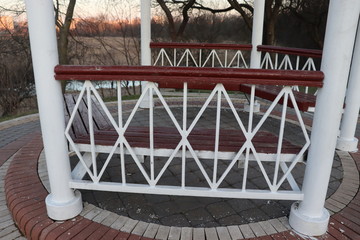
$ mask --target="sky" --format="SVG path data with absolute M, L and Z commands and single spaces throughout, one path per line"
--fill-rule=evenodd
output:
M 133 18 L 140 17 L 140 0 L 82 0 L 78 0 L 75 10 L 75 17 L 82 17 L 80 18 L 95 16 L 102 14 L 108 14 L 111 16 L 119 18 Z M 0 0 L 0 16 L 2 7 L 9 8 L 13 8 L 14 5 L 19 5 L 19 9 L 23 9 L 24 4 L 24 0 Z M 201 0 L 205 5 L 212 4 L 209 6 L 216 6 L 220 7 L 226 5 L 227 0 Z M 157 10 L 153 8 L 153 15 L 157 15 Z M 68 0 L 60 0 L 60 2 L 68 2 Z M 155 4 L 155 0 L 151 1 Z M 25 18 L 24 14 L 21 18 Z
M 75 17 L 87 17 L 96 16 L 100 14 L 123 15 L 128 15 L 126 17 L 132 17 L 132 15 L 139 16 L 140 12 L 139 3 L 140 5 L 140 0 L 135 1 L 127 0 L 78 0 L 76 5 L 75 12 Z M 4 15 L 3 11 L 4 8 L 9 9 L 24 9 L 24 0 L 0 0 L 0 15 Z M 61 3 L 65 3 L 69 0 L 60 0 Z M 106 5 L 105 2 L 109 2 Z M 10 14 L 8 11 L 6 14 Z

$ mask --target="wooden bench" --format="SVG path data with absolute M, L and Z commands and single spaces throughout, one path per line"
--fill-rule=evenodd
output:
M 119 136 L 99 104 L 96 99 L 92 97 L 92 104 L 94 128 L 94 141 L 96 146 L 102 146 L 101 151 L 106 152 L 110 152 Z M 80 103 L 69 132 L 75 143 L 78 144 L 80 151 L 90 152 L 90 137 L 87 102 L 85 96 Z M 173 151 L 181 140 L 181 136 L 176 128 L 166 127 L 154 127 L 154 152 L 156 156 L 170 156 Z M 227 129 L 221 129 L 219 137 L 219 159 L 232 159 L 246 141 L 245 137 L 241 130 Z M 203 158 L 211 159 L 213 157 L 215 138 L 215 129 L 195 128 L 188 137 L 190 143 L 197 154 Z M 125 133 L 125 137 L 138 155 L 142 156 L 150 155 L 149 132 L 149 126 L 128 127 Z M 258 153 L 263 156 L 262 160 L 267 161 L 273 161 L 276 153 L 278 144 L 277 137 L 272 133 L 265 131 L 260 131 L 253 137 L 252 141 Z M 290 161 L 291 157 L 300 151 L 301 147 L 290 143 L 289 141 L 283 140 L 282 152 L 285 161 Z M 68 121 L 75 107 L 78 95 L 66 94 L 64 96 L 66 119 Z M 187 155 L 191 156 L 189 152 Z
M 110 80 L 153 81 L 163 88 L 182 88 L 185 81 L 190 89 L 213 89 L 217 83 L 222 83 L 227 90 L 248 91 L 247 84 L 286 85 L 312 86 L 321 87 L 323 76 L 322 72 L 311 71 L 268 70 L 264 69 L 204 68 L 182 67 L 163 67 L 145 66 L 137 67 L 89 66 L 56 66 L 55 71 L 57 80 Z M 94 138 L 95 144 L 104 146 L 103 151 L 108 151 L 115 142 L 118 135 L 98 103 L 93 99 Z M 220 130 L 219 159 L 231 159 L 243 144 L 245 140 L 242 131 L 230 130 Z M 72 128 L 72 135 L 82 151 L 88 151 L 90 142 L 87 118 L 87 105 L 84 99 L 78 109 L 78 116 L 74 120 Z M 168 156 L 181 139 L 177 129 L 163 128 L 154 128 L 155 154 Z M 191 132 L 189 140 L 197 152 L 205 152 L 201 156 L 205 158 L 213 158 L 215 130 L 199 129 Z M 149 136 L 148 129 L 141 127 L 128 128 L 125 135 L 131 145 L 137 149 L 137 155 L 149 155 Z M 270 133 L 262 132 L 256 134 L 252 140 L 257 151 L 269 156 L 263 158 L 274 160 L 278 143 L 276 137 Z M 282 153 L 287 154 L 293 154 L 298 153 L 300 148 L 284 141 Z M 66 111 L 69 116 L 75 104 L 74 96 L 65 95 Z M 300 105 L 303 110 L 308 105 Z
M 316 96 L 302 92 L 297 91 L 293 91 L 294 96 L 296 100 L 297 106 L 299 110 L 304 112 L 309 111 L 314 111 L 316 102 Z M 255 96 L 271 101 L 274 101 L 275 99 L 283 88 L 283 87 L 278 86 L 262 85 L 257 85 L 255 88 Z M 241 86 L 240 84 L 240 91 L 249 94 L 251 94 L 251 85 L 246 84 L 242 84 Z M 290 107 L 294 107 L 292 103 L 288 101 L 288 106 Z M 279 103 L 283 105 L 283 99 L 280 99 Z
M 298 62 L 291 65 L 294 67 L 299 64 L 300 58 L 305 59 L 321 59 L 322 55 L 322 50 L 308 49 L 294 48 L 273 46 L 265 45 L 258 45 L 257 48 L 258 51 L 263 53 L 280 54 L 290 56 L 296 58 Z M 298 91 L 293 91 L 294 96 L 296 100 L 299 110 L 304 111 L 304 112 L 309 111 L 313 112 L 315 110 L 316 96 L 312 94 Z M 282 89 L 281 86 L 258 85 L 256 88 L 255 95 L 260 98 L 267 99 L 265 100 L 273 101 Z M 251 86 L 247 85 L 241 85 L 240 90 L 245 93 L 250 94 L 251 90 Z M 290 102 L 289 107 L 294 107 Z M 282 104 L 282 100 L 280 100 L 279 104 Z

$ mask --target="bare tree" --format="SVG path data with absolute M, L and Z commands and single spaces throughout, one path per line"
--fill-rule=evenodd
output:
M 227 9 L 233 9 L 240 13 L 240 14 L 245 22 L 247 27 L 250 29 L 252 29 L 252 22 L 253 8 L 252 4 L 246 3 L 241 3 L 241 4 L 236 0 L 228 0 L 229 5 L 230 3 L 230 8 Z
M 238 12 L 248 28 L 248 29 L 252 30 L 252 21 L 254 8 L 253 7 L 253 1 L 227 0 L 229 5 L 222 8 L 215 8 L 212 6 L 205 5 L 202 0 L 191 1 L 189 0 L 185 1 L 171 0 L 173 1 L 157 0 L 158 3 L 164 12 L 168 20 L 169 26 L 169 33 L 173 42 L 183 35 L 186 25 L 189 19 L 188 12 L 192 9 L 196 9 L 202 11 L 207 11 L 213 13 L 213 14 L 226 12 L 229 11 L 234 10 Z M 279 16 L 284 7 L 286 1 L 280 0 L 265 0 L 265 11 L 264 32 L 264 36 L 263 43 L 269 45 L 275 45 L 276 39 L 276 24 Z M 173 12 L 175 12 L 174 7 L 177 8 L 177 11 L 182 10 L 182 21 L 180 26 L 176 32 L 176 23 L 174 19 Z M 173 6 L 173 9 L 169 9 L 168 5 Z
M 70 29 L 72 21 L 74 15 L 74 11 L 77 1 L 75 0 L 54 0 L 54 6 L 55 22 L 58 29 L 58 42 L 59 60 L 60 64 L 68 64 L 69 60 L 68 55 L 68 45 L 69 41 L 68 41 L 70 34 Z M 20 1 L 15 1 L 12 5 L 8 7 L 4 7 L 0 6 L 0 10 L 5 14 L 19 15 L 25 12 L 24 4 Z
M 70 0 L 67 5 L 65 4 L 61 4 L 59 0 L 56 0 L 55 3 L 54 7 L 55 13 L 55 21 L 56 25 L 58 28 L 58 45 L 59 63 L 62 64 L 68 64 L 69 62 L 68 51 L 69 39 L 71 23 L 73 18 L 75 6 L 76 4 L 76 0 Z M 62 81 L 61 83 L 62 87 L 62 91 L 65 92 L 67 82 L 66 81 Z M 66 11 L 63 15 L 62 10 L 65 7 Z
M 266 1 L 265 2 L 265 14 L 264 29 L 264 33 L 263 44 L 271 45 L 275 45 L 276 41 L 276 23 L 277 21 L 283 6 L 283 0 L 268 0 Z
M 188 23 L 190 18 L 188 13 L 191 8 L 192 8 L 196 1 L 197 0 L 189 0 L 181 1 L 175 0 L 169 1 L 161 0 L 157 0 L 158 3 L 164 12 L 167 18 L 168 22 L 169 34 L 172 41 L 175 41 L 183 37 L 184 32 L 187 24 Z M 173 14 L 168 5 L 170 4 L 173 5 L 178 5 L 181 13 L 182 19 L 180 24 L 177 28 L 176 23 Z
M 24 26 L 16 26 L 12 24 L 2 22 L 0 17 L 0 24 L 1 28 L 0 35 L 0 59 L 0 104 L 3 115 L 9 115 L 15 112 L 25 99 L 34 96 L 35 89 L 30 50 L 30 46 L 28 36 Z
M 306 27 L 308 35 L 311 37 L 319 49 L 322 49 L 323 45 L 326 23 L 329 4 L 329 0 L 319 0 L 315 1 L 307 0 L 288 0 L 285 9 L 287 11 L 294 16 Z
M 276 23 L 283 6 L 283 0 L 265 0 L 265 13 L 264 28 L 264 32 L 263 43 L 269 45 L 275 45 L 276 35 Z M 233 10 L 237 11 L 240 15 L 248 28 L 252 31 L 252 21 L 254 9 L 253 6 L 253 2 L 247 1 L 240 2 L 239 0 L 227 0 L 229 6 L 222 9 L 212 9 L 204 7 L 200 7 L 199 9 L 209 10 L 214 13 Z
M 55 2 L 54 10 L 55 8 L 55 19 L 56 25 L 59 29 L 58 33 L 59 33 L 58 41 L 59 63 L 62 64 L 67 64 L 69 63 L 68 52 L 68 48 L 69 40 L 68 40 L 70 33 L 70 28 L 74 13 L 75 6 L 76 4 L 76 0 L 70 0 L 67 6 L 63 6 L 60 2 L 61 1 L 57 0 Z M 63 15 L 62 13 L 62 8 L 65 7 L 66 11 Z

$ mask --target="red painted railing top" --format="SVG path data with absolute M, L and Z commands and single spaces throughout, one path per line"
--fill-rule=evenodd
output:
M 279 85 L 285 85 L 290 86 L 294 85 L 305 86 L 322 87 L 323 83 L 322 81 L 324 77 L 323 73 L 319 71 L 306 71 L 284 70 L 256 69 L 228 68 L 208 68 L 186 67 L 171 67 L 149 66 L 81 66 L 59 65 L 55 67 L 55 78 L 58 80 L 94 80 L 98 81 L 107 80 L 149 81 L 156 82 L 166 86 L 187 82 L 193 85 L 200 86 L 212 86 L 219 83 L 235 88 L 241 84 Z
M 150 43 L 150 48 L 171 48 L 176 49 L 174 48 L 193 49 L 215 49 L 236 50 L 250 50 L 252 49 L 252 45 L 246 44 L 223 44 L 203 43 L 179 43 L 173 42 L 175 43 L 169 42 L 154 42 Z
M 285 54 L 302 56 L 307 57 L 317 58 L 321 58 L 322 56 L 322 50 L 308 49 L 296 48 L 282 47 L 266 45 L 260 45 L 256 47 L 258 51 L 267 52 L 278 53 Z

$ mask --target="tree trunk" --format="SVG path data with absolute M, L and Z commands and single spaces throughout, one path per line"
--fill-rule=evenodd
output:
M 59 55 L 59 63 L 63 65 L 69 64 L 68 49 L 68 43 L 69 43 L 68 39 L 70 32 L 70 28 L 74 12 L 74 9 L 76 4 L 76 0 L 70 0 L 68 6 L 64 22 L 61 27 L 59 27 L 58 51 Z M 65 92 L 66 85 L 67 83 L 66 81 L 62 81 L 62 91 Z
M 157 1 L 164 12 L 167 18 L 169 26 L 168 27 L 169 35 L 171 39 L 173 42 L 176 41 L 176 36 L 175 23 L 173 17 L 169 8 L 168 8 L 163 0 L 157 0 Z
M 188 14 L 188 12 L 192 7 L 195 4 L 196 0 L 190 0 L 185 4 L 184 2 L 184 6 L 182 12 L 182 16 L 183 18 L 181 23 L 177 31 L 176 30 L 175 22 L 171 12 L 169 8 L 167 6 L 164 0 L 157 0 L 157 1 L 164 12 L 167 18 L 169 26 L 168 27 L 169 31 L 169 35 L 171 39 L 172 43 L 176 41 L 180 38 L 182 38 L 188 22 L 190 18 Z M 187 1 L 182 1 L 185 2 Z
M 190 18 L 188 14 L 189 9 L 193 6 L 196 1 L 194 0 L 190 0 L 184 7 L 182 12 L 183 18 L 182 22 L 178 30 L 176 37 L 178 38 L 182 38 L 186 27 L 188 22 Z
M 282 0 L 267 0 L 265 3 L 265 20 L 264 25 L 265 23 L 264 30 L 264 35 L 263 43 L 266 45 L 275 45 L 276 35 L 276 24 L 278 17 L 280 13 L 280 8 L 282 5 Z
M 273 20 L 275 19 L 268 19 L 268 21 L 266 21 L 266 23 L 264 27 L 264 30 L 265 32 L 263 36 L 264 36 L 263 43 L 265 45 L 270 45 L 274 46 L 275 44 L 275 23 L 277 22 Z
M 252 28 L 252 20 L 250 16 L 245 12 L 243 8 L 247 9 L 249 11 L 253 14 L 253 7 L 248 4 L 241 4 L 236 0 L 228 0 L 228 2 L 232 8 L 239 12 L 243 19 L 246 25 L 251 32 Z

